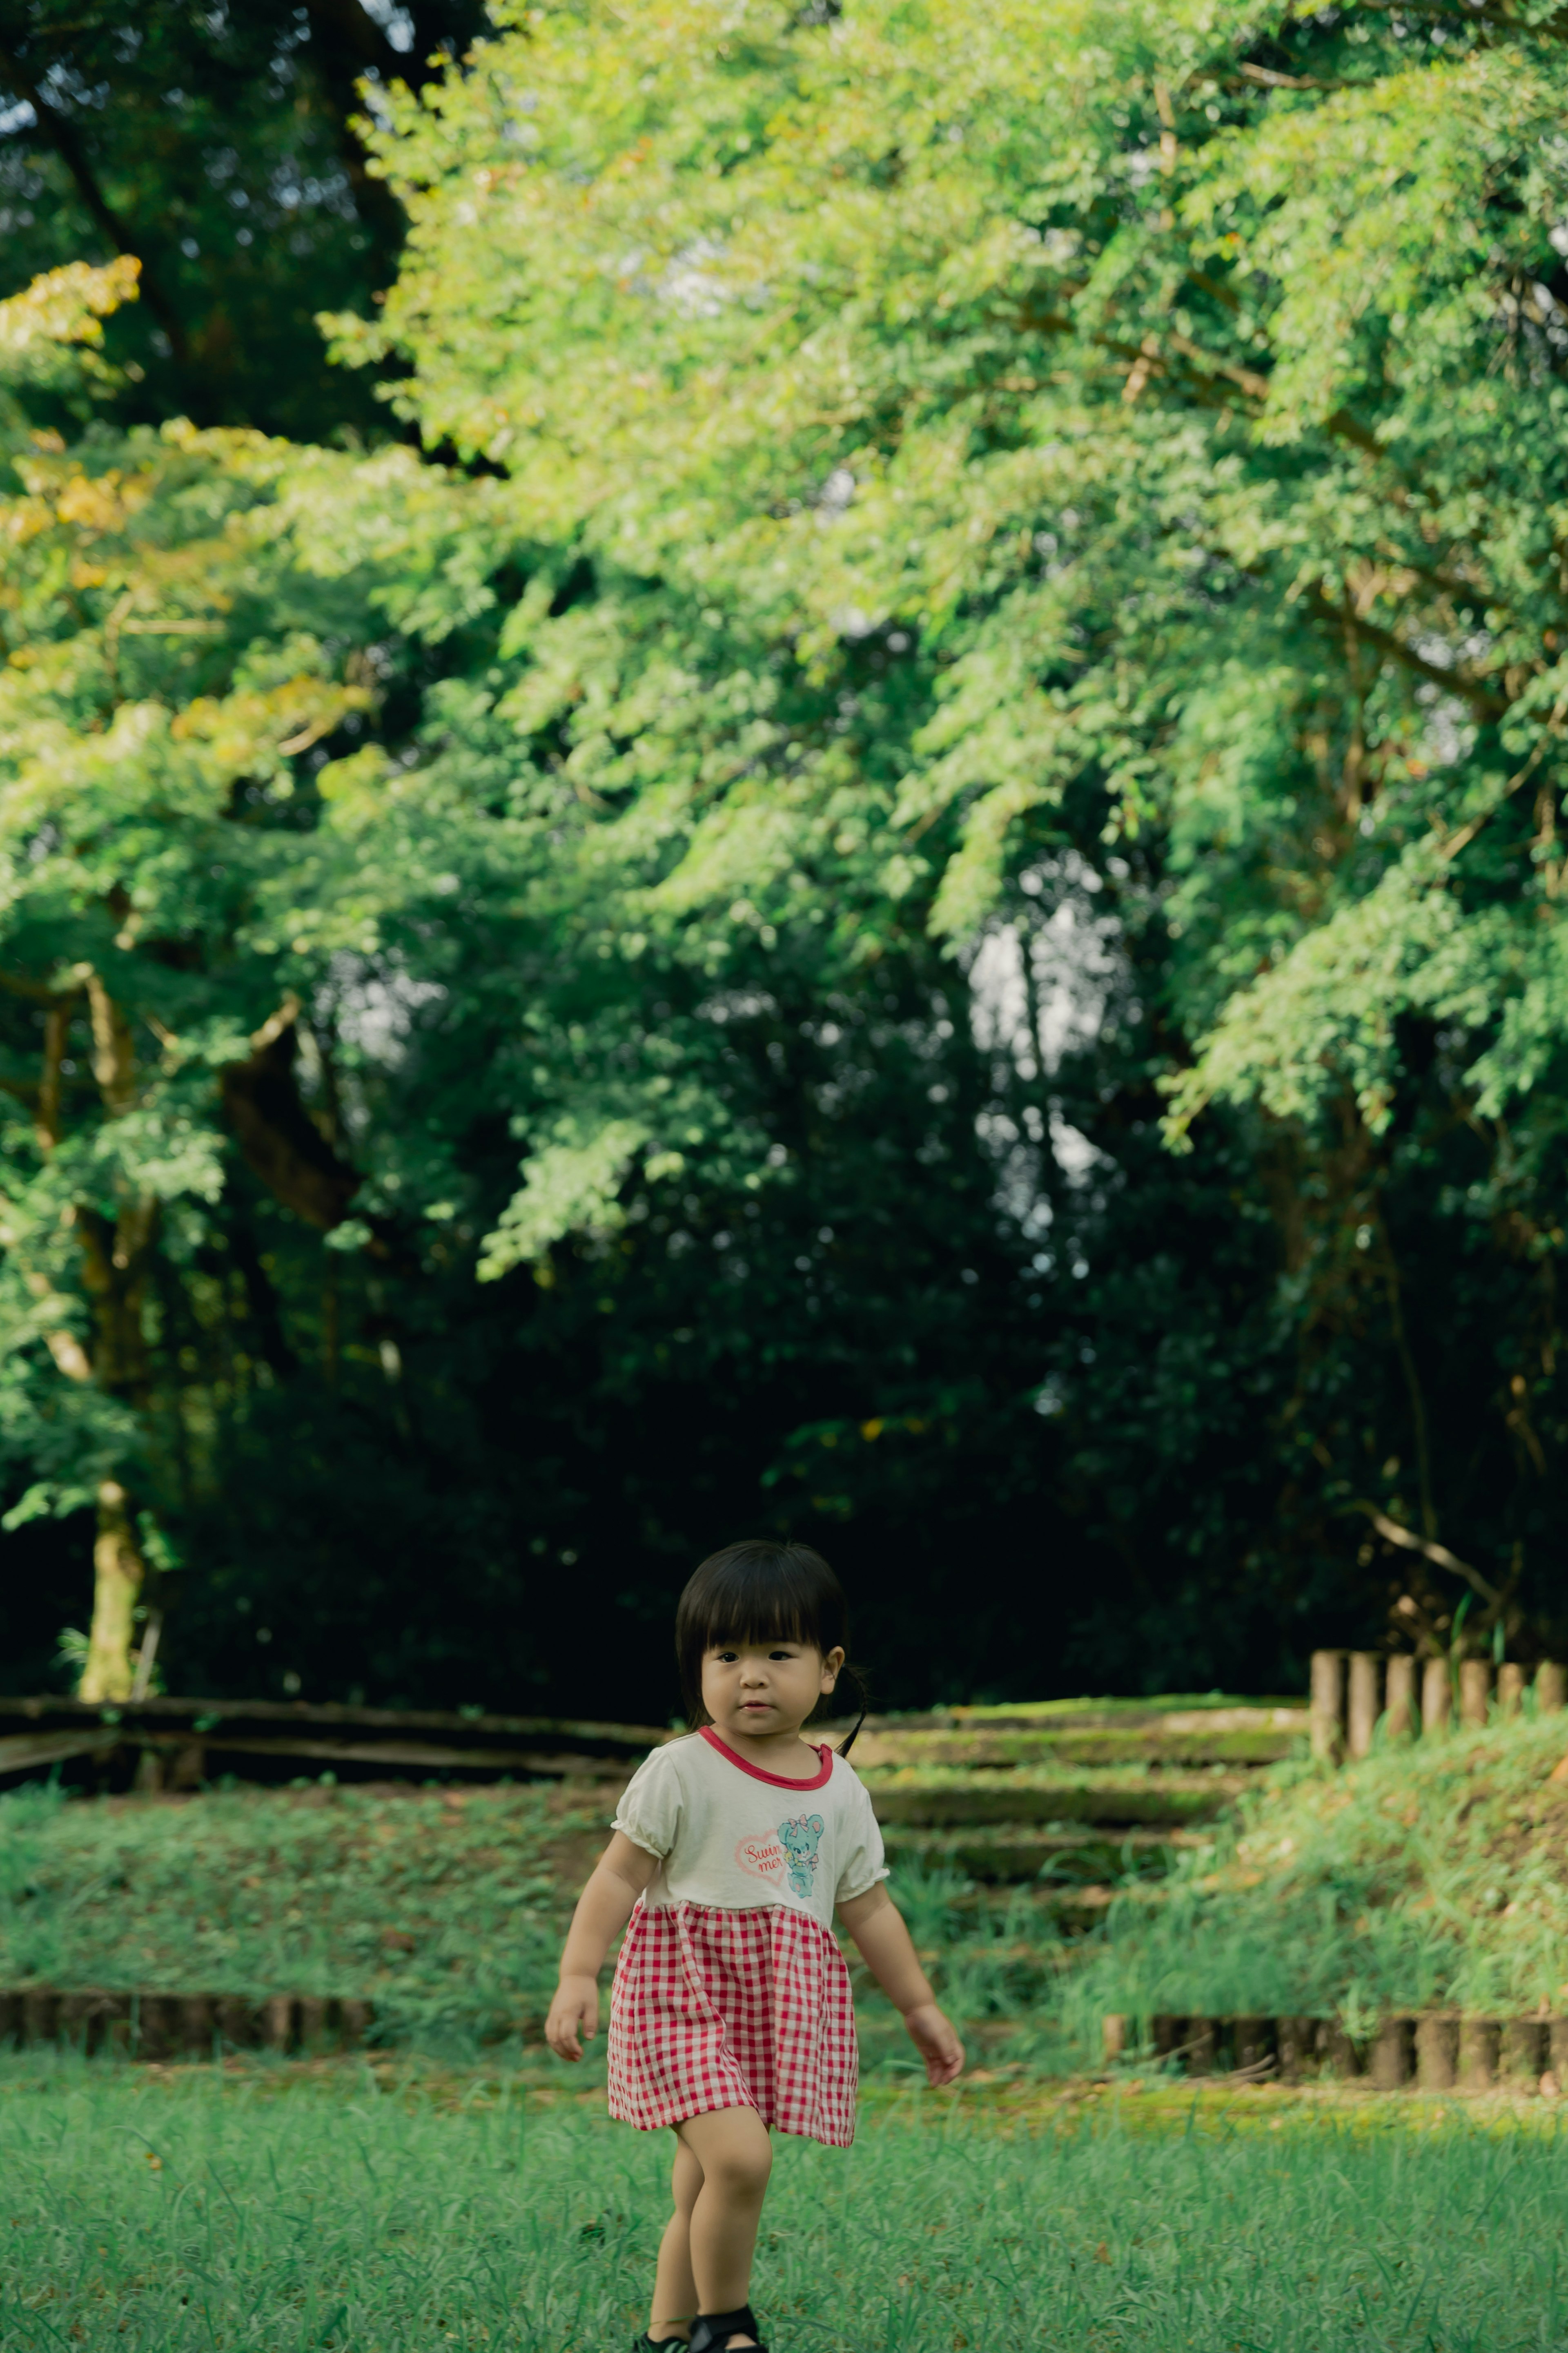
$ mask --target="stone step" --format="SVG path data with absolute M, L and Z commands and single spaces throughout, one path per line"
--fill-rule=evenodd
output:
M 977 1777 L 973 1780 L 931 1783 L 868 1779 L 868 1787 L 878 1819 L 885 1826 L 937 1828 L 980 1824 L 1026 1827 L 1047 1824 L 1185 1825 L 1216 1819 L 1233 1801 L 1244 1785 L 1240 1777 L 1212 1773 L 1183 1778 L 1172 1775 L 1093 1782 L 1070 1778 L 1026 1780 L 1020 1777 Z
M 963 1722 L 951 1728 L 899 1726 L 863 1730 L 852 1754 L 857 1768 L 932 1766 L 996 1770 L 1031 1766 L 1111 1767 L 1124 1765 L 1259 1767 L 1281 1760 L 1308 1737 L 1309 1717 L 1304 1707 L 1268 1706 L 1171 1712 L 1131 1717 L 1100 1714 L 1043 1721 L 1022 1717 Z
M 900 1862 L 918 1860 L 927 1869 L 948 1869 L 984 1883 L 1029 1882 L 1048 1870 L 1084 1883 L 1117 1878 L 1133 1860 L 1153 1867 L 1173 1849 L 1200 1843 L 1193 1832 L 1178 1829 L 1127 1829 L 1110 1836 L 1102 1831 L 1010 1826 L 994 1830 L 933 1831 L 899 1827 L 890 1831 L 886 1844 L 895 1872 Z

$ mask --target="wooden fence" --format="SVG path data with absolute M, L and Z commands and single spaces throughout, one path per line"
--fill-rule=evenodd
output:
M 1156 2016 L 1150 2021 L 1146 2052 L 1187 2074 L 1251 2081 L 1359 2083 L 1371 2089 L 1482 2092 L 1500 2087 L 1555 2095 L 1568 2082 L 1568 2018 L 1495 2019 L 1464 2012 L 1389 2014 L 1365 2038 L 1353 2038 L 1338 2021 L 1311 2017 L 1209 2017 Z M 1112 2063 L 1138 2056 L 1129 2019 L 1112 2015 L 1101 2021 L 1105 2055 Z
M 229 1772 L 248 1779 L 283 1780 L 331 1769 L 344 1778 L 404 1778 L 442 1774 L 485 1779 L 558 1778 L 626 1778 L 652 1746 L 670 1736 L 667 1729 L 550 1718 L 195 1698 L 153 1698 L 112 1707 L 47 1695 L 0 1700 L 0 1780 L 69 1767 L 69 1778 L 100 1788 L 193 1788 Z
M 254 2000 L 227 1995 L 185 1995 L 148 1992 L 61 1991 L 34 1985 L 13 1991 L 0 1990 L 0 2048 L 60 2042 L 81 2050 L 149 2061 L 166 2061 L 182 2055 L 211 2058 L 227 2049 L 264 2049 L 286 2055 L 359 2048 L 374 2034 L 374 2006 L 363 2000 L 274 1996 Z
M 1521 1665 L 1505 1662 L 1495 1670 L 1484 1658 L 1465 1658 L 1455 1669 L 1447 1658 L 1323 1650 L 1311 1654 L 1310 1725 L 1312 1754 L 1332 1761 L 1360 1758 L 1371 1751 L 1376 1725 L 1385 1718 L 1390 1734 L 1433 1736 L 1448 1729 L 1456 1710 L 1463 1725 L 1485 1726 L 1494 1705 L 1504 1716 L 1518 1713 L 1529 1688 L 1540 1712 L 1561 1711 L 1568 1699 L 1568 1668 L 1552 1661 L 1538 1666 L 1531 1683 Z

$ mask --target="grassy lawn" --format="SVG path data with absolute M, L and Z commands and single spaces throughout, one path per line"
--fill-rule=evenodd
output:
M 1506 2353 L 1568 2342 L 1568 2205 L 1561 2196 L 1564 2150 L 1551 2110 L 1479 2112 L 1413 2100 L 1206 2092 L 924 2095 L 878 2092 L 850 2153 L 781 2143 L 755 2291 L 777 2353 L 928 2353 L 1020 2346 L 1083 2353 Z M 125 2353 L 300 2352 L 429 2353 L 448 2345 L 530 2353 L 623 2353 L 639 2318 L 666 2193 L 663 2138 L 610 2126 L 590 2100 L 545 2094 L 519 2075 L 362 2062 L 144 2070 L 34 2057 L 0 2062 L 0 2206 L 8 2259 L 0 2276 L 0 2343 L 21 2353 L 82 2346 Z

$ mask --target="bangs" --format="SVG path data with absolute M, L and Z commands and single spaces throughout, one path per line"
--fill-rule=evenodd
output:
M 684 1696 L 694 1724 L 705 1721 L 700 1696 L 702 1659 L 715 1648 L 787 1642 L 817 1649 L 823 1654 L 847 1644 L 847 1607 L 838 1580 L 821 1556 L 806 1546 L 752 1540 L 725 1547 L 702 1564 L 683 1591 L 677 1609 L 676 1647 Z
M 692 1611 L 690 1630 L 703 1653 L 715 1648 L 785 1642 L 832 1648 L 821 1641 L 818 1614 L 808 1609 L 804 1595 L 792 1594 L 770 1579 L 742 1570 L 721 1581 L 705 1599 L 707 1606 L 701 1612 Z

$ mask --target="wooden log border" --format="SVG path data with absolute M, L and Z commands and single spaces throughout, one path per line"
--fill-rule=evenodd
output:
M 1391 1655 L 1324 1650 L 1312 1652 L 1310 1666 L 1310 1736 L 1312 1755 L 1329 1763 L 1353 1761 L 1370 1753 L 1377 1723 L 1386 1715 L 1391 1732 L 1405 1736 L 1415 1731 L 1417 1662 L 1410 1653 Z M 1505 1717 L 1518 1714 L 1526 1686 L 1523 1668 L 1505 1661 L 1497 1670 L 1495 1690 L 1491 1663 L 1477 1657 L 1461 1660 L 1458 1672 L 1458 1721 L 1468 1729 L 1486 1725 L 1494 1704 Z M 1419 1712 L 1421 1734 L 1430 1738 L 1447 1730 L 1452 1719 L 1454 1680 L 1447 1659 L 1432 1658 L 1421 1662 Z M 1537 1669 L 1533 1686 L 1539 1713 L 1561 1712 L 1568 1703 L 1568 1669 L 1557 1662 L 1544 1662 Z
M 0 2049 L 64 2043 L 83 2052 L 154 2062 L 195 2055 L 210 2059 L 227 2050 L 268 2050 L 281 2055 L 357 2050 L 374 2038 L 374 2006 L 363 1999 L 287 1995 L 254 2000 L 228 1995 L 142 1991 L 61 1990 L 42 1986 L 0 1991 Z
M 1386 2015 L 1364 2038 L 1352 2039 L 1338 2021 L 1311 2017 L 1153 2015 L 1144 2052 L 1185 2075 L 1243 2082 L 1342 2082 L 1370 2089 L 1484 2092 L 1502 2087 L 1552 2095 L 1568 2087 L 1568 2017 L 1498 2019 L 1454 2012 L 1410 2013 Z M 1106 2061 L 1125 2061 L 1140 2055 L 1132 2020 L 1112 2014 L 1101 2021 Z

